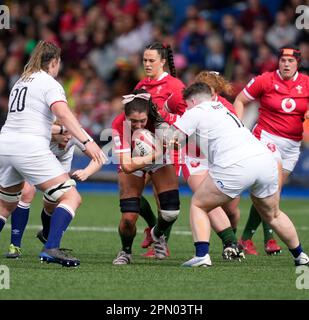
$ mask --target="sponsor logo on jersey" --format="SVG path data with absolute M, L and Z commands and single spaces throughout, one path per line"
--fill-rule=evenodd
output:
M 302 94 L 302 86 L 298 85 L 296 88 L 296 89 L 298 93 L 298 94 Z
M 288 113 L 294 111 L 296 107 L 296 103 L 294 99 L 290 98 L 286 98 L 282 100 L 281 105 L 282 109 L 286 112 Z
M 278 91 L 279 87 L 276 83 L 274 86 L 276 91 L 277 89 Z

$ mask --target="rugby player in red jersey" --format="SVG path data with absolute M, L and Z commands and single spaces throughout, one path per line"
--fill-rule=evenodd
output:
M 132 246 L 134 238 L 136 234 L 136 223 L 140 210 L 140 198 L 145 185 L 145 174 L 148 173 L 156 189 L 159 203 L 160 213 L 156 224 L 151 230 L 151 234 L 154 245 L 154 254 L 157 259 L 163 259 L 168 255 L 165 233 L 168 228 L 175 222 L 179 213 L 179 202 L 178 179 L 173 166 L 163 161 L 158 163 L 154 163 L 157 150 L 144 156 L 132 157 L 132 151 L 131 144 L 132 136 L 138 129 L 147 129 L 153 133 L 156 127 L 160 125 L 163 121 L 151 100 L 151 95 L 146 90 L 141 89 L 133 91 L 133 94 L 125 96 L 123 102 L 125 108 L 124 112 L 117 116 L 112 123 L 114 149 L 119 158 L 120 164 L 118 175 L 120 194 L 120 206 L 122 214 L 119 226 L 119 234 L 121 239 L 122 247 L 117 256 L 113 261 L 113 265 L 123 265 L 132 263 Z
M 253 134 L 271 150 L 278 162 L 279 172 L 279 187 L 281 188 L 286 181 L 293 170 L 299 157 L 303 130 L 303 121 L 308 115 L 309 76 L 298 72 L 301 60 L 301 55 L 300 50 L 292 46 L 281 48 L 279 55 L 279 65 L 278 69 L 272 72 L 267 72 L 252 79 L 236 98 L 234 105 L 239 118 L 243 118 L 244 106 L 251 101 L 259 99 L 260 103 L 258 120 L 256 125 L 253 130 Z M 240 242 L 244 247 L 247 254 L 258 254 L 254 245 L 251 239 L 262 220 L 257 213 L 256 209 L 252 205 L 249 218 Z M 280 247 L 273 238 L 273 233 L 271 228 L 263 221 L 265 250 L 267 254 L 275 254 L 281 251 Z

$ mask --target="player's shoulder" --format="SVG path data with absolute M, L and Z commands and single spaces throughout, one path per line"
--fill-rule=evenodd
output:
M 117 130 L 123 126 L 123 122 L 125 121 L 125 113 L 123 112 L 121 113 L 114 118 L 112 122 L 112 129 L 113 129 Z
M 61 88 L 62 90 L 62 85 L 54 78 L 46 72 L 41 70 L 42 71 L 36 72 L 38 73 L 33 74 L 33 76 L 38 84 L 40 84 L 43 88 L 47 89 L 56 88 Z
M 276 76 L 276 71 L 267 71 L 263 73 L 262 74 L 255 77 L 255 79 L 258 79 L 260 81 L 272 81 Z
M 275 72 L 265 72 L 261 74 L 254 77 L 250 80 L 246 86 L 246 89 L 249 90 L 253 89 L 253 87 L 255 91 L 257 88 L 264 89 L 270 86 L 276 78 L 276 76 Z
M 184 88 L 185 86 L 183 82 L 179 79 L 170 75 L 169 73 L 165 78 L 167 83 L 175 88 Z
M 144 78 L 142 79 L 136 84 L 135 89 L 135 90 L 140 89 L 144 86 L 146 85 L 147 79 L 148 78 Z
M 298 75 L 297 81 L 306 83 L 306 84 L 309 88 L 309 76 L 307 74 L 303 73 L 300 72 Z

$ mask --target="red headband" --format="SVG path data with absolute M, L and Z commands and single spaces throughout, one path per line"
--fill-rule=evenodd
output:
M 291 56 L 295 57 L 297 61 L 300 61 L 301 57 L 301 53 L 300 50 L 299 50 L 292 48 L 282 48 L 281 50 L 280 48 L 279 58 L 284 55 Z

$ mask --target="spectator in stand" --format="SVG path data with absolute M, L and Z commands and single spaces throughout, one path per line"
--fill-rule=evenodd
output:
M 248 2 L 247 0 L 248 8 L 243 11 L 241 15 L 239 20 L 241 25 L 248 31 L 252 31 L 252 30 L 254 26 L 254 21 L 257 19 L 262 19 L 266 21 L 269 26 L 272 20 L 271 17 L 269 10 L 266 7 L 262 5 L 260 0 L 249 0 Z
M 287 16 L 283 11 L 279 11 L 276 15 L 275 22 L 275 24 L 270 27 L 266 34 L 266 40 L 267 42 L 273 49 L 278 50 L 282 47 L 287 45 L 294 44 L 297 39 L 298 33 L 298 31 L 295 26 L 289 21 Z
M 253 67 L 254 69 L 256 74 L 260 74 L 264 73 L 268 71 L 273 71 L 277 68 L 278 62 L 276 57 L 275 56 L 272 52 L 270 48 L 267 44 L 262 44 L 259 48 L 257 57 L 254 61 L 254 65 Z

